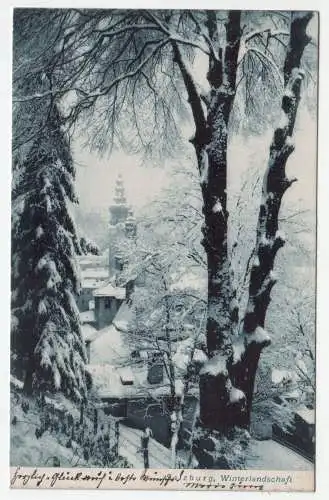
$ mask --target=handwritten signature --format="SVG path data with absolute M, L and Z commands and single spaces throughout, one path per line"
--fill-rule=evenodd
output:
M 134 472 L 120 472 L 109 470 L 96 470 L 92 473 L 88 472 L 74 471 L 69 470 L 65 471 L 48 472 L 40 471 L 37 467 L 31 472 L 26 472 L 26 469 L 17 466 L 11 478 L 10 485 L 13 486 L 47 487 L 53 488 L 60 482 L 66 481 L 66 486 L 70 487 L 70 484 L 84 482 L 89 487 L 99 489 L 104 481 L 109 482 L 119 483 L 123 485 L 134 482 L 139 480 L 148 483 L 152 482 L 164 487 L 173 482 L 180 482 L 184 471 L 182 470 L 177 474 L 153 472 L 151 475 L 147 470 L 139 474 Z
M 208 489 L 217 490 L 215 489 L 260 491 L 264 489 L 264 482 L 272 481 L 276 480 L 287 484 L 292 481 L 291 476 L 275 478 L 258 478 L 255 485 L 255 478 L 250 479 L 238 477 L 217 475 L 211 476 L 195 476 L 184 470 L 169 471 L 165 470 L 161 471 L 148 469 L 143 471 L 100 469 L 88 469 L 85 471 L 69 469 L 60 470 L 56 469 L 53 473 L 51 469 L 29 469 L 22 467 L 18 467 L 13 471 L 10 483 L 11 487 L 50 488 L 58 487 L 69 488 L 79 487 L 93 489 L 98 489 L 102 487 L 119 487 L 132 484 L 136 487 L 140 488 L 143 483 L 146 487 L 155 486 L 164 488 L 183 489 Z
M 11 486 L 18 485 L 36 487 L 55 487 L 58 482 L 74 483 L 81 482 L 87 483 L 92 488 L 99 489 L 104 481 L 104 480 L 112 482 L 112 481 L 123 484 L 137 480 L 136 474 L 131 472 L 125 474 L 120 472 L 113 473 L 112 470 L 105 471 L 103 470 L 95 471 L 91 474 L 89 471 L 85 473 L 80 471 L 76 472 L 72 471 L 62 471 L 51 473 L 45 472 L 41 472 L 36 468 L 29 474 L 20 467 L 17 467 L 12 476 L 10 483 Z

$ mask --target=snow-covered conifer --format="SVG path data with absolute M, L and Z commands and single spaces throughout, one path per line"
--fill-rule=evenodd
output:
M 79 278 L 74 254 L 81 252 L 74 222 L 69 211 L 69 204 L 76 201 L 73 184 L 75 173 L 68 140 L 61 126 L 61 118 L 58 108 L 53 103 L 46 125 L 34 143 L 25 159 L 15 170 L 15 177 L 13 185 L 12 236 L 12 306 L 15 319 L 12 330 L 12 345 L 13 353 L 18 365 L 22 367 L 26 390 L 31 391 L 34 386 L 55 390 L 60 390 L 70 397 L 79 399 L 85 396 L 85 349 L 81 334 L 79 315 L 74 296 L 79 291 Z

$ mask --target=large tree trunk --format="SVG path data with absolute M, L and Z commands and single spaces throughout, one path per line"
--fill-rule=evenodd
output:
M 233 335 L 237 313 L 232 306 L 234 295 L 231 282 L 230 262 L 228 254 L 227 155 L 228 125 L 236 90 L 236 77 L 241 36 L 240 11 L 229 11 L 226 26 L 226 41 L 224 49 L 219 48 L 217 54 L 209 56 L 208 80 L 210 85 L 209 95 L 201 97 L 183 60 L 179 48 L 173 43 L 174 58 L 181 70 L 193 115 L 196 128 L 195 135 L 192 140 L 196 153 L 203 199 L 204 224 L 203 229 L 203 244 L 207 255 L 208 273 L 208 296 L 207 347 L 209 359 L 200 372 L 200 410 L 193 450 L 200 467 L 228 468 L 229 464 L 213 443 L 223 435 L 230 436 L 236 427 L 249 428 L 254 382 L 260 355 L 263 348 L 271 342 L 264 328 L 265 318 L 270 299 L 271 290 L 275 283 L 272 272 L 276 253 L 284 242 L 278 228 L 278 216 L 283 194 L 293 181 L 286 178 L 285 169 L 286 162 L 293 149 L 291 141 L 300 94 L 301 73 L 299 69 L 300 60 L 308 39 L 305 32 L 311 13 L 293 14 L 290 37 L 290 44 L 284 65 L 285 92 L 282 102 L 282 109 L 286 123 L 285 127 L 276 129 L 270 150 L 269 166 L 264 181 L 262 202 L 260 206 L 254 264 L 251 270 L 248 305 L 243 324 L 244 328 L 239 337 Z M 220 46 L 215 12 L 208 11 L 208 34 L 214 48 Z
M 290 41 L 284 64 L 284 80 L 285 88 L 281 106 L 282 110 L 282 118 L 280 126 L 275 130 L 271 144 L 267 169 L 264 176 L 261 201 L 258 218 L 254 259 L 250 274 L 248 303 L 243 322 L 244 351 L 239 362 L 234 366 L 232 372 L 235 384 L 243 391 L 246 397 L 246 410 L 242 418 L 242 425 L 246 427 L 250 426 L 250 419 L 255 377 L 262 349 L 270 343 L 270 338 L 264 328 L 266 315 L 271 298 L 271 291 L 276 282 L 273 270 L 276 256 L 278 251 L 285 243 L 284 235 L 279 229 L 279 213 L 283 196 L 286 191 L 296 179 L 289 179 L 286 174 L 286 164 L 290 155 L 294 150 L 292 139 L 300 96 L 303 73 L 300 69 L 300 62 L 305 47 L 310 40 L 305 30 L 312 16 L 311 11 L 301 13 L 292 13 L 292 18 L 290 32 Z
M 200 412 L 197 424 L 199 437 L 194 440 L 193 451 L 201 467 L 217 467 L 225 468 L 225 463 L 216 464 L 207 452 L 213 450 L 213 443 L 208 434 L 215 430 L 216 437 L 223 433 L 227 434 L 234 426 L 244 404 L 244 394 L 234 387 L 229 377 L 229 368 L 232 358 L 232 334 L 236 313 L 231 306 L 233 296 L 228 248 L 227 172 L 228 125 L 235 95 L 237 64 L 241 38 L 240 11 L 229 11 L 227 20 L 225 49 L 219 48 L 215 57 L 209 57 L 209 68 L 207 76 L 211 92 L 206 96 L 202 96 L 203 105 L 192 78 L 183 62 L 178 47 L 174 45 L 175 60 L 180 67 L 188 94 L 196 128 L 195 135 L 191 141 L 195 149 L 202 193 L 204 222 L 202 230 L 203 236 L 202 242 L 207 256 L 208 278 L 207 335 L 207 348 L 209 360 L 200 372 Z M 219 36 L 217 25 L 216 12 L 208 11 L 208 31 L 214 47 L 219 47 Z
M 231 404 L 231 393 L 234 389 L 228 378 L 228 366 L 232 357 L 232 335 L 234 319 L 231 307 L 233 293 L 232 288 L 228 244 L 227 178 L 227 153 L 229 120 L 235 95 L 237 63 L 241 37 L 240 18 L 242 14 L 238 11 L 228 12 L 228 19 L 226 25 L 226 43 L 224 51 L 220 48 L 218 52 L 218 59 L 210 58 L 207 78 L 210 85 L 210 94 L 206 100 L 207 118 L 207 142 L 203 147 L 203 165 L 200 165 L 204 220 L 203 231 L 203 245 L 207 254 L 208 274 L 207 348 L 211 369 L 204 368 L 200 376 L 200 422 L 204 427 L 222 431 L 231 427 L 237 407 Z M 214 42 L 218 42 L 216 15 L 211 10 L 208 14 L 208 31 Z M 201 145 L 196 143 L 196 148 Z

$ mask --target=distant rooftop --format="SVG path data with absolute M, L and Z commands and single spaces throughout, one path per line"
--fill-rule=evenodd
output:
M 96 328 L 90 324 L 88 323 L 84 323 L 81 328 L 82 336 L 84 341 L 87 342 L 92 342 L 97 336 L 98 332 Z
M 315 412 L 313 409 L 309 409 L 306 407 L 302 408 L 300 408 L 296 413 L 306 422 L 311 425 L 315 424 Z
M 100 288 L 98 288 L 93 292 L 93 296 L 96 297 L 114 297 L 118 299 L 124 300 L 126 296 L 126 289 L 121 287 L 115 287 L 109 283 L 108 284 Z
M 81 271 L 82 280 L 89 279 L 101 279 L 103 280 L 108 278 L 109 276 L 109 271 L 107 267 L 98 267 L 94 268 L 92 267 L 83 269 Z
M 106 282 L 104 279 L 90 278 L 86 279 L 82 279 L 81 286 L 85 289 L 89 288 L 90 289 L 94 289 L 102 287 Z
M 87 254 L 89 255 L 83 255 L 77 256 L 77 259 L 79 263 L 79 265 L 84 266 L 91 266 L 98 265 L 104 262 L 105 261 L 105 257 L 103 254 L 99 255 Z
M 142 356 L 143 352 L 141 339 L 139 339 L 137 349 L 141 351 L 141 357 L 134 359 L 130 356 L 135 344 L 133 336 L 129 331 L 128 326 L 132 319 L 134 313 L 125 301 L 119 309 L 112 324 L 95 333 L 90 329 L 86 329 L 85 333 L 91 336 L 90 353 L 90 363 L 87 368 L 99 393 L 102 398 L 120 398 L 145 397 L 150 396 L 157 397 L 169 394 L 169 381 L 165 372 L 162 383 L 156 384 L 149 384 L 148 379 L 148 356 Z M 182 381 L 188 365 L 190 353 L 194 344 L 193 335 L 187 339 L 177 343 L 173 360 L 175 364 L 177 376 L 176 395 L 181 393 L 183 385 Z M 206 355 L 197 348 L 194 353 L 193 360 L 202 362 L 207 359 Z M 146 342 L 145 349 L 149 352 L 152 348 L 150 342 Z M 190 394 L 193 388 L 191 387 Z

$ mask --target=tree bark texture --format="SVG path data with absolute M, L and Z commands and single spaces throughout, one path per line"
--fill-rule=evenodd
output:
M 210 58 L 207 77 L 210 87 L 210 92 L 206 100 L 206 118 L 207 141 L 203 146 L 203 155 L 199 164 L 203 202 L 204 223 L 203 228 L 203 245 L 207 254 L 208 277 L 207 351 L 210 359 L 218 359 L 218 365 L 209 373 L 206 369 L 200 376 L 200 421 L 204 426 L 223 431 L 228 428 L 240 409 L 230 401 L 230 392 L 233 387 L 228 377 L 227 366 L 232 356 L 232 330 L 233 322 L 231 306 L 233 292 L 232 288 L 230 263 L 228 252 L 228 224 L 229 216 L 227 208 L 227 154 L 229 121 L 235 95 L 237 65 L 241 35 L 240 19 L 242 14 L 238 11 L 230 11 L 226 24 L 226 39 L 224 49 L 218 48 L 217 59 Z M 218 36 L 213 18 L 214 14 L 210 11 L 208 15 L 209 37 L 211 35 L 215 46 Z M 195 140 L 195 147 L 200 145 Z
M 243 322 L 243 331 L 245 350 L 240 361 L 233 370 L 233 375 L 236 385 L 246 394 L 246 408 L 244 425 L 249 427 L 255 377 L 262 348 L 270 344 L 270 338 L 264 329 L 266 315 L 271 298 L 271 292 L 276 282 L 273 270 L 277 253 L 285 245 L 285 238 L 279 227 L 279 215 L 282 199 L 285 192 L 297 179 L 287 177 L 286 170 L 287 161 L 294 149 L 292 137 L 294 131 L 296 116 L 300 100 L 303 72 L 300 68 L 300 63 L 303 52 L 310 39 L 306 33 L 307 26 L 312 16 L 311 11 L 302 13 L 292 13 L 289 45 L 284 64 L 284 82 L 285 86 L 281 104 L 282 124 L 274 132 L 270 149 L 268 163 L 263 182 L 262 195 L 258 218 L 254 259 L 250 274 L 248 303 Z
M 300 61 L 305 47 L 309 40 L 305 30 L 312 14 L 308 12 L 292 14 L 289 45 L 284 64 L 285 91 L 282 100 L 282 111 L 285 125 L 275 130 L 271 146 L 267 170 L 265 174 L 258 220 L 254 263 L 251 269 L 248 304 L 243 323 L 243 328 L 238 337 L 233 335 L 236 312 L 232 308 L 232 290 L 230 262 L 228 252 L 227 168 L 228 125 L 235 95 L 239 52 L 242 32 L 241 25 L 241 11 L 229 11 L 226 25 L 226 38 L 224 47 L 219 47 L 215 56 L 209 55 L 209 67 L 207 76 L 210 87 L 209 95 L 200 96 L 177 45 L 173 44 L 174 58 L 182 73 L 196 128 L 192 143 L 195 149 L 203 199 L 203 245 L 206 251 L 208 268 L 208 296 L 207 347 L 209 359 L 200 372 L 200 411 L 198 427 L 206 432 L 229 434 L 234 427 L 249 428 L 250 415 L 256 371 L 262 349 L 271 342 L 264 328 L 266 314 L 270 300 L 271 291 L 275 283 L 273 268 L 276 254 L 285 242 L 278 228 L 278 217 L 283 194 L 295 179 L 288 179 L 285 170 L 286 162 L 294 148 L 291 141 L 300 95 L 302 76 Z M 208 11 L 208 34 L 214 48 L 219 46 L 215 12 Z M 200 464 L 205 463 L 204 448 L 199 438 L 195 441 L 194 452 Z

